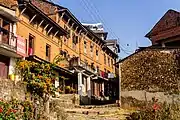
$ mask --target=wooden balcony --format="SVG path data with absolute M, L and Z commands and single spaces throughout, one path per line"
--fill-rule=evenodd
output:
M 13 57 L 19 57 L 17 54 L 17 37 L 12 33 L 7 30 L 4 30 L 6 29 L 0 27 L 0 53 L 6 56 Z
M 0 45 L 5 47 L 11 50 L 16 51 L 17 49 L 17 38 L 18 37 L 14 36 L 14 34 L 8 31 L 3 28 L 0 27 Z
M 79 58 L 75 57 L 77 58 L 72 58 L 70 61 L 70 66 L 71 68 L 74 67 L 81 71 L 83 71 L 83 70 L 88 74 L 97 74 L 97 71 L 94 66 L 93 63 L 90 65 L 87 63 L 81 60 L 79 59 L 81 58 Z

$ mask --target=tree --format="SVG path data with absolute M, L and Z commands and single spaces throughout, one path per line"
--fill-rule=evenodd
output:
M 22 80 L 27 84 L 27 90 L 32 94 L 36 96 L 37 95 L 43 99 L 43 102 L 45 107 L 44 109 L 46 113 L 49 113 L 49 98 L 51 94 L 54 94 L 55 90 L 54 82 L 56 78 L 53 72 L 54 71 L 53 69 L 55 65 L 53 64 L 36 62 L 24 60 L 20 60 L 22 61 L 18 61 L 16 67 L 18 71 L 21 76 Z

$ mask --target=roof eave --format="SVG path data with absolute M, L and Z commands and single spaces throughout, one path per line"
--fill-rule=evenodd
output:
M 52 23 L 61 30 L 62 35 L 67 35 L 69 33 L 66 31 L 59 25 L 50 18 L 38 8 L 35 6 L 30 2 L 30 3 L 26 5 L 29 5 L 42 15 Z

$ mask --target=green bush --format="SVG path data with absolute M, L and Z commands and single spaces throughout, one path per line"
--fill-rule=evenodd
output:
M 32 118 L 33 114 L 33 108 L 31 102 L 27 101 L 20 101 L 14 100 L 8 101 L 1 99 L 0 100 L 0 120 L 20 120 L 18 119 L 28 120 Z
M 154 111 L 152 107 L 148 106 L 143 110 L 138 111 L 131 114 L 130 117 L 127 118 L 127 120 L 180 120 L 180 105 L 177 103 L 173 104 L 169 104 L 165 103 L 161 105 L 160 109 L 156 111 L 155 110 Z

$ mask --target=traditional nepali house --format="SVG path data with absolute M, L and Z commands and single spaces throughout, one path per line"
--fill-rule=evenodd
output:
M 61 46 L 62 42 L 61 41 L 61 37 L 67 35 L 68 33 L 58 24 L 51 18 L 47 15 L 32 2 L 34 1 L 28 1 L 30 2 L 24 1 L 19 1 L 18 3 L 18 7 L 16 11 L 16 15 L 17 15 L 19 20 L 20 20 L 17 24 L 17 34 L 22 37 L 25 41 L 26 47 L 26 51 L 25 49 L 26 54 L 25 59 L 28 60 L 39 62 L 54 63 L 57 65 L 54 70 L 55 74 L 56 74 L 57 78 L 54 84 L 55 84 L 56 88 L 62 88 L 62 93 L 64 90 L 64 79 L 62 78 L 72 78 L 74 77 L 72 72 L 62 67 L 63 66 L 68 66 L 67 60 L 64 56 L 60 55 Z M 56 9 L 57 8 L 54 8 L 49 6 L 48 8 L 51 12 Z M 63 64 L 59 64 L 58 60 L 62 61 Z M 48 5 L 44 6 L 47 8 Z
M 2 0 L 0 3 L 0 62 L 0 77 L 8 78 L 8 76 L 15 73 L 14 68 L 16 59 L 24 59 L 39 62 L 56 63 L 55 72 L 58 78 L 55 82 L 55 86 L 60 89 L 64 91 L 65 85 L 69 90 L 69 87 L 84 98 L 89 98 L 82 101 L 82 104 L 90 104 L 92 99 L 96 99 L 100 100 L 106 98 L 115 100 L 118 94 L 117 95 L 118 86 L 117 82 L 118 82 L 115 63 L 117 62 L 118 54 L 118 43 L 114 42 L 106 41 L 107 36 L 107 32 L 103 32 L 93 31 L 85 26 L 66 8 L 55 4 L 46 0 Z M 64 81 L 61 80 L 62 76 L 64 78 L 68 78 L 68 80 Z
M 5 78 L 10 78 L 14 80 L 15 79 L 13 74 L 15 73 L 15 69 L 14 68 L 16 59 L 23 58 L 25 54 L 25 46 L 24 41 L 21 37 L 17 35 L 16 24 L 19 21 L 17 17 L 16 16 L 16 12 L 13 6 L 17 5 L 17 2 L 12 0 L 6 1 L 2 1 L 4 0 L 0 1 L 0 77 Z
M 152 44 L 153 45 L 165 47 L 166 46 L 179 46 L 180 44 L 180 13 L 174 10 L 168 10 L 165 14 L 156 24 L 152 29 L 145 37 L 147 37 L 151 40 Z

